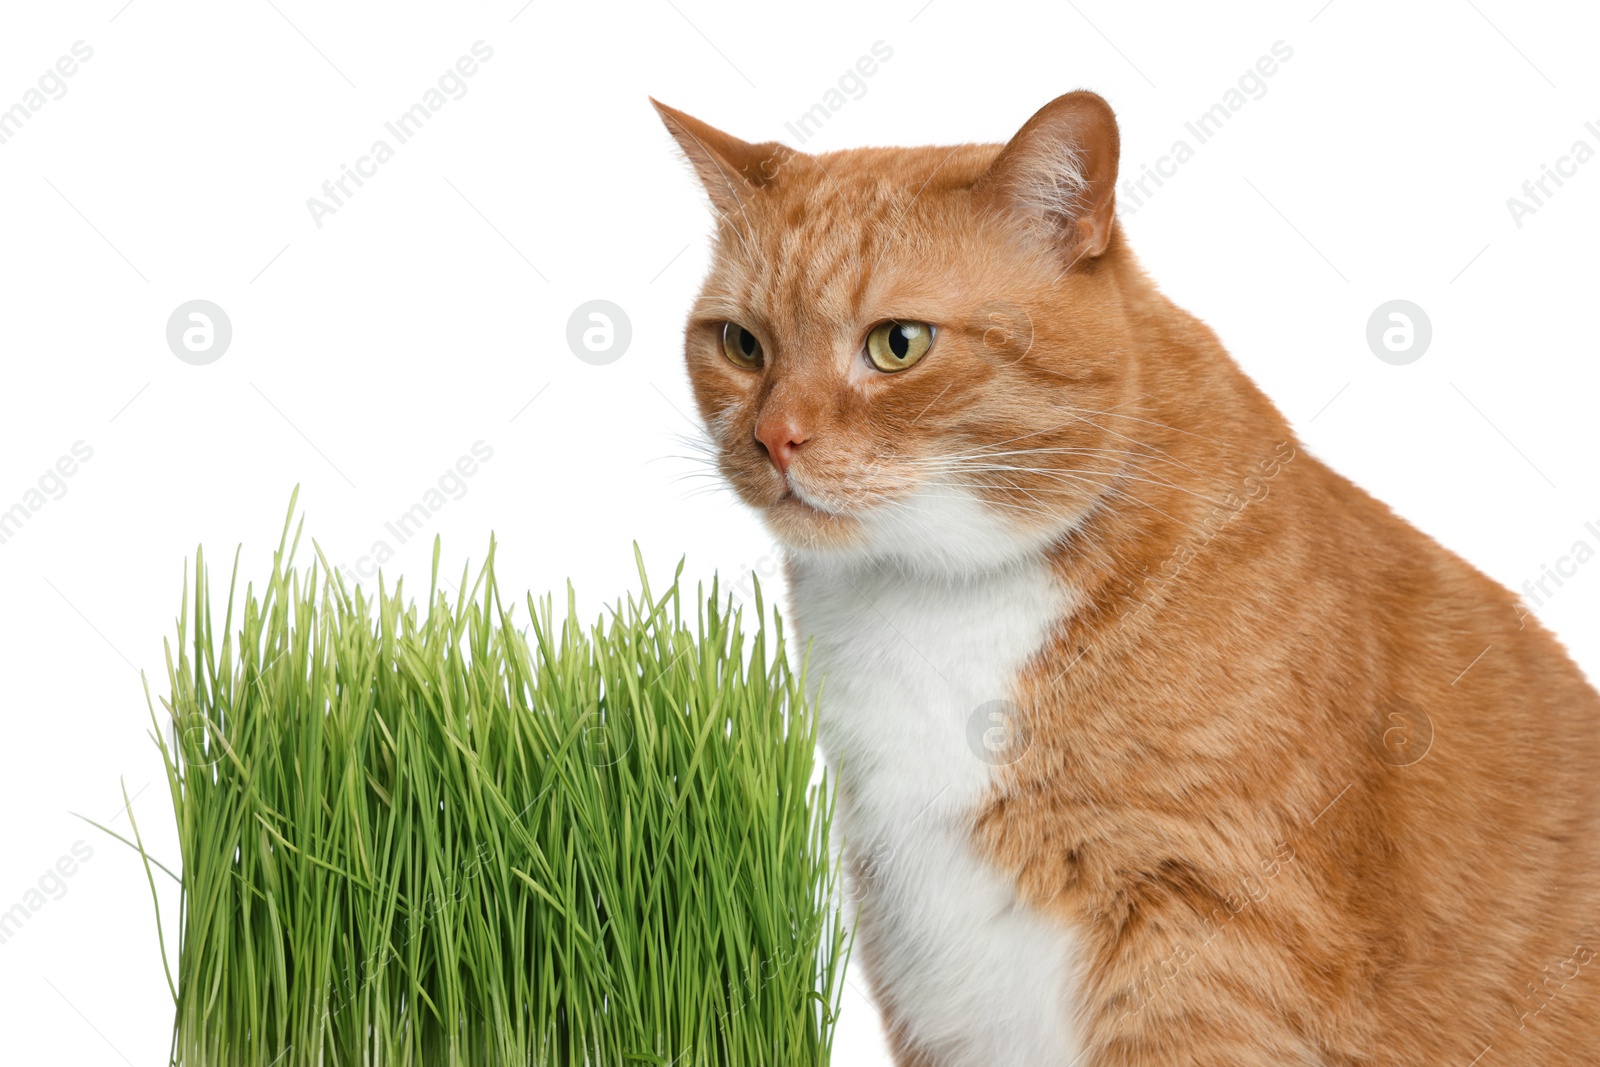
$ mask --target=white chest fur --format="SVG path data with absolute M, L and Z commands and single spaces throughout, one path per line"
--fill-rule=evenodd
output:
M 1079 959 L 1072 929 L 1020 905 L 1010 880 L 978 856 L 971 842 L 971 816 L 992 785 L 995 758 L 970 738 L 988 725 L 985 705 L 1012 698 L 1015 674 L 1069 609 L 1066 596 L 1038 562 L 965 578 L 913 575 L 895 566 L 813 558 L 798 561 L 792 573 L 793 614 L 802 642 L 811 641 L 811 678 L 822 679 L 818 723 L 829 762 L 840 768 L 840 821 L 851 856 L 867 859 L 873 877 L 858 887 L 860 949 L 870 957 L 879 991 L 914 1047 L 925 1050 L 940 1067 L 1066 1067 L 1080 1052 L 1073 1019 Z

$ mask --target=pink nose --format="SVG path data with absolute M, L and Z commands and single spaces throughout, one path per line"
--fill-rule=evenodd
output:
M 780 418 L 757 426 L 755 437 L 765 448 L 773 464 L 780 474 L 785 474 L 798 448 L 809 439 L 809 435 L 802 430 L 792 421 Z

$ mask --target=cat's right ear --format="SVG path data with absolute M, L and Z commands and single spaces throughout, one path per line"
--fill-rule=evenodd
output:
M 977 186 L 999 208 L 1058 245 L 1069 263 L 1101 255 L 1111 242 L 1115 218 L 1115 191 L 1121 139 L 1111 106 L 1096 93 L 1080 91 L 1062 95 L 1039 110 L 1003 149 Z
M 727 215 L 739 213 L 747 199 L 761 188 L 771 183 L 797 152 L 777 142 L 748 143 L 651 98 L 651 102 L 699 176 L 718 212 Z

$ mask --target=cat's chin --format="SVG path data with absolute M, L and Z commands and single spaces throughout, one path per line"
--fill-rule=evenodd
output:
M 795 552 L 819 552 L 844 551 L 860 537 L 861 519 L 855 515 L 827 510 L 809 502 L 791 489 L 773 502 L 761 508 L 761 516 L 772 534 Z
M 1001 508 L 985 503 L 974 491 L 922 487 L 906 495 L 845 513 L 824 510 L 790 491 L 762 510 L 762 517 L 773 535 L 799 556 L 811 558 L 820 563 L 875 566 L 894 564 L 904 569 L 944 575 L 990 573 L 1041 557 L 1050 546 L 1071 531 L 1072 521 L 1021 527 Z

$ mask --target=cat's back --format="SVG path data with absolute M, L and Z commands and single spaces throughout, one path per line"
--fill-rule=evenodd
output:
M 1366 910 L 1404 962 L 1388 974 L 1377 1003 L 1401 1032 L 1428 1033 L 1421 1020 L 1482 1034 L 1483 1061 L 1576 1065 L 1600 1060 L 1600 833 L 1600 697 L 1559 642 L 1515 595 L 1331 471 L 1323 477 L 1324 528 L 1345 534 L 1346 547 L 1328 554 L 1327 564 L 1343 574 L 1384 659 L 1371 667 L 1381 684 L 1361 723 L 1377 769 L 1368 800 L 1373 830 L 1386 843 L 1390 894 Z M 1425 1062 L 1431 1050 L 1418 1045 L 1390 1062 Z
M 1328 931 L 1327 942 L 1355 933 L 1373 989 L 1365 999 L 1378 1020 L 1377 1063 L 1436 1063 L 1444 1033 L 1488 1062 L 1569 1065 L 1600 1063 L 1600 800 L 1600 697 L 1558 641 L 1513 594 L 1360 488 L 1309 455 L 1298 454 L 1240 524 L 1217 542 L 1219 580 L 1264 589 L 1275 635 L 1251 649 L 1266 676 L 1294 679 L 1293 697 L 1277 706 L 1321 752 L 1311 766 L 1325 769 L 1332 807 L 1301 831 L 1297 859 L 1341 906 L 1345 930 Z M 1197 598 L 1217 593 L 1196 568 Z

